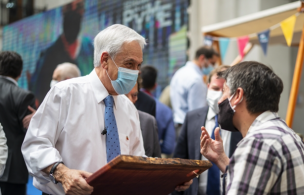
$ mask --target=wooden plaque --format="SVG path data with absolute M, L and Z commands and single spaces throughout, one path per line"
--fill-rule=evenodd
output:
M 89 184 L 94 187 L 94 191 L 91 195 L 100 195 L 98 194 L 107 195 L 167 195 L 173 191 L 174 191 L 175 187 L 194 178 L 195 177 L 211 167 L 212 165 L 209 161 L 195 160 L 181 159 L 175 158 L 171 159 L 167 159 L 143 157 L 138 157 L 126 155 L 119 155 L 88 178 L 86 179 Z

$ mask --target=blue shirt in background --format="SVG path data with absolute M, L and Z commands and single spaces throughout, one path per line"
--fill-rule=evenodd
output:
M 174 122 L 176 123 L 183 124 L 185 116 L 187 112 L 196 109 L 201 108 L 207 105 L 207 99 L 206 101 L 207 91 L 207 87 L 203 80 L 203 74 L 201 70 L 197 65 L 190 61 L 188 61 L 185 66 L 179 69 L 174 75 L 171 81 L 170 86 L 170 95 L 174 116 Z
M 156 118 L 158 129 L 159 140 L 160 140 L 161 153 L 170 154 L 172 154 L 175 146 L 175 131 L 172 112 L 170 108 L 162 103 L 156 99 L 155 98 L 156 104 Z

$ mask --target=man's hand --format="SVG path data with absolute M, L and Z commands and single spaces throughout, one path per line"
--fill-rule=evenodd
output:
M 181 185 L 176 187 L 175 190 L 178 191 L 184 191 L 188 189 L 193 182 L 193 180 L 189 180 L 191 181 L 185 182 L 185 183 Z
M 54 176 L 57 181 L 61 183 L 64 189 L 66 195 L 90 195 L 93 191 L 93 187 L 88 184 L 85 179 L 91 175 L 93 174 L 83 171 L 79 170 L 75 170 L 67 168 L 64 164 L 59 164 L 56 169 L 54 173 Z M 45 172 L 49 172 L 49 171 L 52 166 L 52 164 L 50 167 L 45 170 Z
M 30 106 L 28 106 L 28 109 L 33 113 L 31 114 L 30 114 L 24 117 L 23 122 L 22 120 L 23 124 L 23 126 L 26 130 L 27 129 L 31 120 L 31 119 L 35 113 L 37 111 L 35 109 Z
M 226 155 L 224 151 L 223 142 L 219 132 L 219 128 L 216 128 L 214 134 L 215 132 L 215 140 L 211 139 L 205 127 L 201 127 L 202 133 L 200 138 L 201 140 L 200 146 L 201 148 L 201 154 L 209 160 L 215 163 L 219 168 L 222 172 L 224 172 L 226 167 L 229 163 L 229 159 Z

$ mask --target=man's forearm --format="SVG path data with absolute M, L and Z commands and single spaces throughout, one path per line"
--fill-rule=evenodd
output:
M 225 155 L 227 154 L 223 153 L 215 164 L 216 164 L 223 174 L 225 172 L 226 168 L 229 164 L 230 159 Z
M 68 170 L 70 169 L 68 168 L 63 164 L 61 162 L 56 168 L 56 169 L 53 175 L 56 180 L 57 181 L 61 183 L 62 183 L 62 180 L 64 173 Z M 42 170 L 44 173 L 49 174 L 52 168 L 55 163 L 51 165 Z

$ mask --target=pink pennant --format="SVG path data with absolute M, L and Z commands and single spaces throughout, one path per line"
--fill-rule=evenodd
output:
M 245 37 L 239 37 L 238 40 L 238 45 L 239 53 L 242 59 L 243 59 L 244 55 L 244 49 L 249 40 L 249 37 L 247 36 L 243 36 Z

